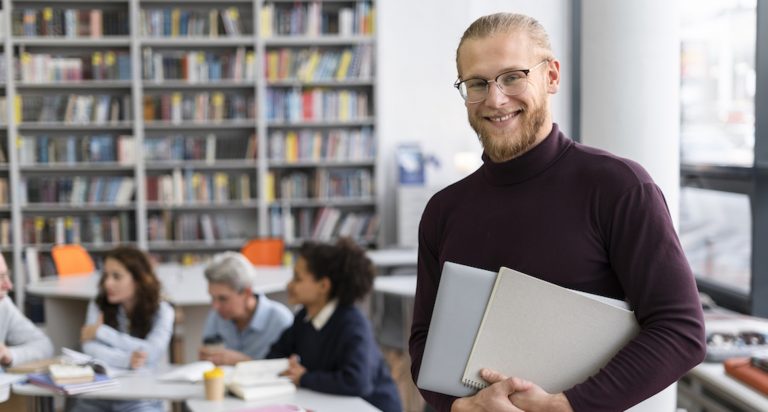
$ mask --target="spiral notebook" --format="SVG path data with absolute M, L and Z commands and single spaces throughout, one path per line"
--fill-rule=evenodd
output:
M 536 383 L 550 393 L 556 393 L 569 388 L 593 375 L 639 332 L 639 327 L 632 311 L 628 310 L 624 302 L 567 289 L 508 268 L 503 267 L 497 276 L 463 374 L 462 383 L 480 390 L 488 385 L 479 375 L 480 368 L 487 367 L 496 369 L 508 376 L 520 377 Z

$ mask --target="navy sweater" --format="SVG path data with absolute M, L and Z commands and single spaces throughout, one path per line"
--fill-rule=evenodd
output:
M 402 408 L 397 389 L 386 364 L 374 340 L 372 331 L 368 322 L 358 309 L 349 305 L 339 305 L 321 330 L 316 330 L 310 321 L 305 321 L 306 309 L 302 309 L 296 314 L 293 325 L 285 330 L 277 342 L 272 346 L 267 358 L 287 357 L 293 354 L 300 355 L 301 363 L 307 370 L 300 380 L 300 386 L 320 392 L 361 397 L 384 412 L 400 412 Z
M 613 411 L 624 410 L 670 385 L 703 359 L 706 351 L 702 313 L 694 279 L 673 227 L 662 193 L 644 169 L 635 162 L 571 141 L 554 126 L 550 135 L 540 144 L 521 156 L 506 162 L 494 163 L 484 154 L 484 164 L 476 172 L 436 194 L 425 208 L 419 230 L 418 276 L 410 345 L 414 381 L 418 375 L 443 263 L 448 261 L 493 271 L 505 266 L 565 287 L 629 301 L 642 331 L 594 376 L 564 391 L 575 411 Z M 424 398 L 439 411 L 448 411 L 455 398 L 423 390 Z

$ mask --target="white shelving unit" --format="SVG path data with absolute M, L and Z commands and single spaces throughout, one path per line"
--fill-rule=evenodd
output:
M 113 242 L 131 243 L 158 255 L 206 254 L 240 247 L 249 237 L 282 236 L 291 248 L 306 239 L 330 240 L 341 234 L 351 235 L 367 246 L 376 246 L 377 230 L 375 187 L 376 159 L 375 1 L 368 0 L 101 0 L 66 0 L 62 1 L 2 0 L 2 51 L 7 74 L 0 89 L 6 100 L 6 122 L 0 129 L 7 164 L 0 164 L 0 179 L 6 178 L 11 189 L 10 204 L 0 206 L 0 219 L 6 219 L 11 231 L 0 247 L 14 268 L 22 268 L 24 249 L 33 245 L 44 256 L 58 238 L 78 241 L 74 227 L 79 224 L 79 241 L 94 254 L 111 249 Z M 51 68 L 66 59 L 81 60 L 78 80 L 57 80 L 71 75 L 70 69 L 61 69 L 53 80 Z M 184 27 L 192 28 L 194 19 L 202 26 L 220 25 L 215 37 L 209 30 L 186 36 Z M 88 228 L 106 220 L 100 241 Z M 24 285 L 23 270 L 15 270 L 17 285 Z M 103 121 L 95 121 L 97 110 L 107 110 Z M 23 305 L 23 288 L 17 288 L 17 304 Z M 129 200 L 115 194 L 132 188 Z M 96 30 L 90 22 L 99 20 L 106 24 Z M 311 67 L 297 75 L 299 62 Z

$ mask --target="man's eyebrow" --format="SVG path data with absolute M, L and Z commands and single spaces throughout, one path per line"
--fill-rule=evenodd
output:
M 518 66 L 508 66 L 510 67 L 503 68 L 497 72 L 493 77 L 486 77 L 478 75 L 460 76 L 458 77 L 463 81 L 473 79 L 493 80 L 499 75 L 505 73 L 514 71 L 518 71 L 529 70 L 529 69 Z

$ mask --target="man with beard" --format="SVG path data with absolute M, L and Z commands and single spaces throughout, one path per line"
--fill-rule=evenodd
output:
M 669 386 L 705 357 L 703 318 L 695 282 L 675 232 L 663 195 L 646 171 L 635 162 L 569 140 L 552 121 L 548 98 L 559 89 L 560 63 L 553 55 L 546 32 L 536 20 L 519 14 L 500 13 L 479 18 L 465 31 L 457 50 L 458 89 L 466 105 L 469 121 L 484 149 L 482 166 L 473 174 L 437 193 L 427 204 L 419 228 L 418 278 L 410 344 L 413 379 L 417 380 L 443 264 L 448 261 L 497 272 L 503 265 L 564 287 L 628 301 L 642 331 L 593 376 L 561 393 L 548 393 L 536 384 L 486 368 L 481 376 L 492 385 L 473 396 L 460 399 L 424 390 L 422 396 L 439 411 L 623 411 Z

